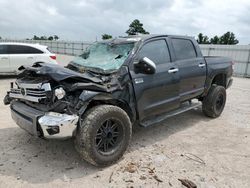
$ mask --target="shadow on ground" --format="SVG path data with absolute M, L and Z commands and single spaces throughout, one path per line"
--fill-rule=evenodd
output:
M 59 141 L 52 140 L 48 141 L 34 138 L 16 126 L 15 128 L 10 128 L 0 129 L 0 143 L 1 141 L 0 149 L 1 153 L 0 158 L 0 173 L 4 176 L 10 176 L 31 183 L 44 183 L 58 179 L 66 180 L 79 178 L 96 173 L 102 169 L 94 167 L 80 159 L 74 148 L 73 140 Z M 171 135 L 176 133 L 176 132 L 185 130 L 192 126 L 199 124 L 200 121 L 208 121 L 210 120 L 202 115 L 201 109 L 188 111 L 187 113 L 178 115 L 167 120 L 160 124 L 145 128 L 136 126 L 133 131 L 133 138 L 128 151 L 130 153 L 143 147 L 146 147 L 155 143 L 163 139 L 167 139 Z

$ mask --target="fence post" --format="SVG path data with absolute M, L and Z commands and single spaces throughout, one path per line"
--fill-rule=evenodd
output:
M 248 68 L 250 63 L 250 48 L 248 52 L 249 52 L 248 54 L 248 58 L 246 63 L 246 67 L 244 75 L 244 77 L 246 77 L 250 76 L 250 74 L 249 76 L 247 70 L 248 72 Z
M 211 47 L 209 47 L 208 50 L 208 56 L 210 56 Z
M 215 48 L 211 47 L 209 47 L 208 54 L 208 56 L 210 56 L 210 52 L 213 50 L 215 50 Z
M 56 41 L 56 49 L 58 55 L 59 53 L 58 41 Z
M 66 42 L 64 42 L 64 54 L 66 54 Z

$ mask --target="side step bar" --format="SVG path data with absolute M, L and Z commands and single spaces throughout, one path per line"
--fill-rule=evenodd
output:
M 147 127 L 154 124 L 159 123 L 164 120 L 171 117 L 182 113 L 193 109 L 196 108 L 200 107 L 203 104 L 200 102 L 186 102 L 182 104 L 181 104 L 180 108 L 177 109 L 157 116 L 153 116 L 153 117 L 147 120 L 141 122 L 140 125 L 144 126 L 142 127 Z

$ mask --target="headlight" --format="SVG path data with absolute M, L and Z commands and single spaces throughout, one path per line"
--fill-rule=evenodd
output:
M 66 94 L 65 90 L 61 87 L 56 89 L 55 90 L 55 95 L 59 100 L 63 98 L 64 98 L 64 97 Z

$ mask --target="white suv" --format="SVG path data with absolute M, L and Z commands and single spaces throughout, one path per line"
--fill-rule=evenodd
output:
M 17 74 L 18 70 L 18 68 L 22 65 L 31 65 L 36 62 L 41 62 L 57 64 L 56 57 L 56 55 L 51 53 L 48 49 L 48 47 L 46 46 L 41 45 L 37 44 L 17 43 L 0 43 L 0 75 L 13 74 Z

